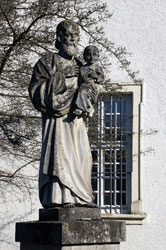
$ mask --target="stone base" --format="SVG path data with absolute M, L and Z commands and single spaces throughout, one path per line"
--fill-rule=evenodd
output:
M 78 207 L 68 209 L 59 207 L 59 208 L 40 209 L 39 210 L 39 221 L 61 221 L 78 220 L 100 220 L 101 218 L 101 213 L 99 208 Z
M 58 222 L 44 222 L 39 221 L 29 222 L 22 222 L 16 224 L 16 241 L 24 243 L 40 243 L 44 244 L 67 245 L 89 244 L 93 244 L 118 243 L 125 240 L 125 223 L 116 221 L 97 220 L 99 221 L 80 221 Z
M 100 210 L 97 208 L 73 208 L 69 209 L 56 208 L 52 209 L 41 209 L 39 213 L 39 221 L 35 221 L 27 222 L 16 223 L 16 241 L 21 243 L 21 250 L 119 250 L 120 244 L 121 241 L 125 241 L 125 223 L 120 221 L 112 221 L 100 219 Z

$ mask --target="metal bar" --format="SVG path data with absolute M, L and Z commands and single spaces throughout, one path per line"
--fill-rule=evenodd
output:
M 101 184 L 100 189 L 101 187 L 101 206 L 104 206 L 104 175 L 103 177 L 104 169 L 104 159 L 103 144 L 104 127 L 104 103 L 102 99 L 101 104 L 101 141 L 100 145 L 101 155 L 101 159 L 100 172 Z
M 102 140 L 101 136 L 102 136 L 101 132 L 102 134 L 101 121 L 101 102 L 102 102 L 100 98 L 99 107 L 98 105 L 99 110 L 98 114 L 99 120 L 99 194 L 98 198 L 100 208 L 101 206 L 101 163 L 102 165 L 101 160 L 102 160 L 101 157 L 101 147 L 102 141 L 100 140 Z
M 123 145 L 122 140 L 123 140 L 122 133 L 122 127 L 123 111 L 123 95 L 120 99 L 120 213 L 122 213 L 122 156 L 123 158 L 122 151 L 122 145 L 123 147 L 122 143 Z
M 117 195 L 116 188 L 117 182 L 116 178 L 117 178 L 116 174 L 117 170 L 116 168 L 117 156 L 117 150 L 115 147 L 114 158 L 114 205 L 117 206 L 117 202 L 116 195 Z M 114 135 L 116 142 L 117 140 L 117 101 L 113 102 L 115 103 L 114 112 L 114 123 L 115 121 L 114 128 Z
M 111 137 L 110 144 L 110 213 L 112 213 L 112 204 L 113 206 L 112 201 L 112 139 Z M 112 137 L 112 108 L 113 100 L 113 96 L 110 96 L 110 134 Z

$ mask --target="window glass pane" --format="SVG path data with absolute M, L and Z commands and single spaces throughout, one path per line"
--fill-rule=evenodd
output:
M 122 162 L 126 162 L 126 151 L 123 150 L 122 153 Z
M 118 149 L 116 152 L 116 160 L 119 164 L 121 161 L 121 153 Z
M 125 172 L 126 170 L 126 165 L 122 164 L 122 171 Z
M 126 205 L 126 193 L 122 193 L 122 204 L 125 205 Z
M 115 130 L 112 126 L 111 133 L 113 139 L 115 135 Z
M 105 186 L 104 184 L 104 189 L 106 190 L 110 190 L 110 179 L 105 179 L 104 182 Z
M 113 127 L 115 127 L 115 116 L 113 114 L 111 118 L 112 126 Z
M 126 114 L 123 114 L 122 117 L 121 123 L 121 127 L 123 127 L 123 130 L 126 130 L 126 125 L 127 119 L 126 121 L 127 117 L 126 119 Z
M 113 101 L 112 104 L 112 113 L 115 113 L 115 101 Z
M 117 179 L 116 182 L 116 190 L 120 191 L 120 179 Z
M 111 158 L 110 154 L 110 150 L 106 150 L 104 151 L 105 155 L 105 162 L 110 162 Z
M 112 190 L 114 190 L 114 179 L 112 179 Z
M 125 141 L 126 141 L 126 132 L 125 134 L 123 130 L 122 136 L 122 140 Z
M 93 177 L 97 176 L 98 170 L 98 166 L 94 164 L 93 163 L 92 170 L 92 177 Z
M 110 127 L 111 118 L 110 115 L 105 115 L 105 121 L 104 119 L 105 124 L 105 127 Z
M 120 164 L 116 164 L 116 172 L 120 172 L 121 167 Z
M 115 158 L 115 151 L 113 149 L 111 152 L 112 156 L 112 160 L 116 159 Z
M 97 179 L 92 179 L 92 189 L 93 191 L 97 191 Z
M 110 128 L 105 128 L 105 135 L 109 135 L 110 136 Z M 105 137 L 107 138 L 111 138 L 112 137 Z
M 121 101 L 117 101 L 117 112 L 120 113 L 121 111 Z
M 126 113 L 126 101 L 123 101 L 123 113 Z
M 104 109 L 105 113 L 110 113 L 110 108 L 111 104 L 110 106 L 110 101 L 105 101 L 104 104 Z
M 126 179 L 122 179 L 122 190 L 125 191 L 126 189 Z
M 105 193 L 104 196 L 104 204 L 106 205 L 110 205 L 110 193 Z
M 117 115 L 117 119 L 116 124 L 117 122 L 117 127 L 121 127 L 121 115 Z
M 116 205 L 120 205 L 120 193 L 117 193 L 116 196 L 116 202 L 117 200 Z
M 115 193 L 112 193 L 112 205 L 115 205 L 115 198 L 114 200 Z
M 93 150 L 92 152 L 92 156 L 93 162 L 97 162 L 98 160 L 98 151 L 97 150 Z
M 119 128 L 117 128 L 117 140 L 120 141 L 121 139 L 121 129 Z
M 104 173 L 105 171 L 105 176 L 110 176 L 110 164 L 106 164 L 103 166 L 105 166 Z

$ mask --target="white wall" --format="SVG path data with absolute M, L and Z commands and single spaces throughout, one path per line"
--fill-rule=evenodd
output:
M 148 215 L 144 225 L 136 226 L 132 225 L 127 227 L 127 241 L 121 244 L 121 250 L 166 250 L 166 218 L 165 214 L 166 206 L 166 125 L 166 72 L 165 68 L 166 62 L 166 6 L 166 0 L 106 0 L 109 5 L 110 11 L 114 11 L 114 15 L 105 27 L 108 33 L 109 38 L 118 45 L 126 46 L 131 54 L 132 68 L 140 71 L 140 77 L 144 79 L 144 97 L 143 120 L 142 128 L 144 132 L 142 137 L 143 145 L 143 151 L 147 152 L 149 148 L 155 150 L 142 155 L 143 179 L 143 189 L 144 211 Z M 14 242 L 14 229 L 15 225 L 14 221 L 26 220 L 38 217 L 36 213 L 32 215 L 32 209 L 29 203 L 24 203 L 26 200 L 26 196 L 22 198 L 15 196 L 9 206 L 5 200 L 4 210 L 1 203 L 1 218 L 4 218 L 1 229 L 5 232 L 1 237 L 1 241 L 0 250 L 9 249 L 18 249 L 18 244 Z M 113 63 L 110 76 L 112 81 L 127 81 L 126 76 Z M 157 130 L 159 132 L 152 134 L 152 132 Z M 25 212 L 29 216 L 24 217 Z M 11 220 L 7 220 L 10 214 Z M 9 193 L 9 202 L 11 197 Z M 39 205 L 36 205 L 38 211 Z M 32 204 L 33 209 L 36 207 Z M 14 211 L 18 211 L 16 214 Z
M 143 151 L 151 151 L 142 155 L 143 179 L 143 190 L 144 212 L 148 214 L 144 225 L 136 226 L 127 226 L 127 241 L 121 244 L 121 250 L 166 250 L 166 218 L 165 214 L 166 206 L 166 72 L 165 68 L 166 64 L 166 0 L 107 0 L 110 10 L 114 12 L 113 16 L 106 26 L 109 38 L 117 44 L 127 47 L 128 51 L 132 53 L 131 62 L 132 68 L 140 71 L 140 77 L 144 79 L 144 93 L 143 121 L 142 126 L 143 132 L 142 141 Z M 124 75 L 113 66 L 111 73 L 111 80 L 116 81 L 125 81 Z M 156 129 L 159 132 L 155 133 Z

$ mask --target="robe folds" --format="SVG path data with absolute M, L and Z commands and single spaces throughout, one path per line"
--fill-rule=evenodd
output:
M 75 59 L 71 61 L 63 58 L 56 54 L 52 53 L 48 53 L 38 61 L 34 68 L 29 88 L 30 97 L 34 107 L 42 113 L 42 145 L 39 175 L 39 195 L 41 203 L 45 207 L 50 207 L 56 204 L 70 203 L 85 204 L 91 202 L 93 198 L 91 186 L 91 174 L 92 158 L 85 124 L 83 118 L 76 117 L 72 112 L 74 97 L 78 87 L 78 77 L 65 78 L 63 71 L 67 66 L 71 66 L 74 64 L 79 66 L 80 62 Z

